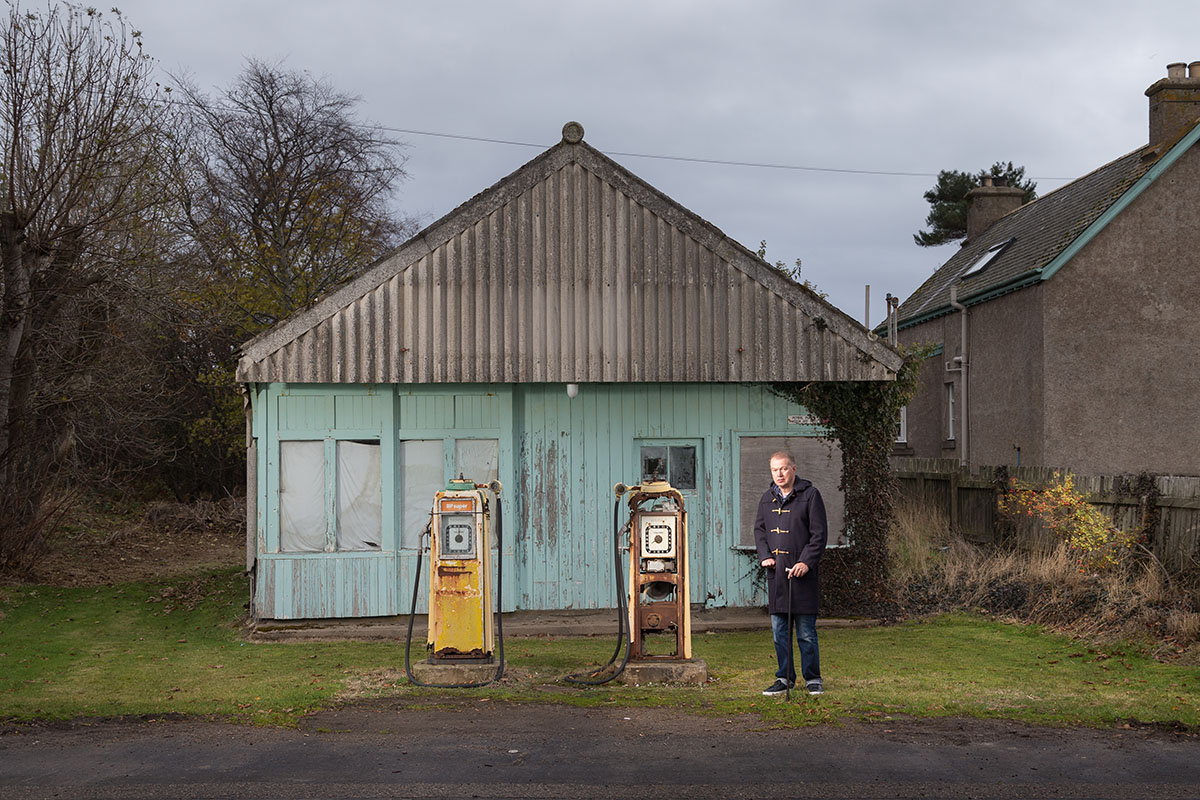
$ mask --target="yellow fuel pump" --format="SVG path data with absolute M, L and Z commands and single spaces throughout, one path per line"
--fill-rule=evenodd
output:
M 492 544 L 492 512 L 487 491 L 494 495 L 496 506 L 496 542 L 500 544 L 502 520 L 500 508 L 501 483 L 477 484 L 460 476 L 435 494 L 428 530 L 430 551 L 427 642 L 431 655 L 427 665 L 456 665 L 487 664 L 495 662 L 498 642 L 499 664 L 495 676 L 490 681 L 443 684 L 423 683 L 413 675 L 409 659 L 420 571 L 419 553 L 404 665 L 410 681 L 418 685 L 448 688 L 481 686 L 500 678 L 504 668 L 502 623 L 494 623 L 494 598 L 499 596 L 502 572 L 498 566 L 494 582 L 491 562 Z
M 432 516 L 428 627 L 428 642 L 434 660 L 455 660 L 491 661 L 494 649 L 491 554 L 491 535 L 488 502 L 485 492 L 470 480 L 453 480 L 435 496 Z

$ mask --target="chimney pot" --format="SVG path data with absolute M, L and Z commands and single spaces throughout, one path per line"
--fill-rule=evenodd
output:
M 1149 99 L 1149 146 L 1155 148 L 1165 143 L 1172 143 L 1200 117 L 1200 60 L 1190 63 L 1176 62 L 1167 65 L 1167 77 L 1157 81 L 1144 92 Z
M 987 187 L 993 187 L 993 176 L 989 175 L 984 175 L 982 178 L 982 186 Z

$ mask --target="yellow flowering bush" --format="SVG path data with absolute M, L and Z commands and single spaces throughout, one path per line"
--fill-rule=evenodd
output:
M 1010 478 L 1010 490 L 999 498 L 998 511 L 1013 521 L 1023 517 L 1036 519 L 1044 524 L 1051 534 L 1067 544 L 1075 556 L 1081 572 L 1101 571 L 1116 565 L 1122 553 L 1128 550 L 1137 540 L 1137 531 L 1121 531 L 1076 491 L 1070 474 L 1062 475 L 1055 473 L 1056 484 L 1039 489 Z

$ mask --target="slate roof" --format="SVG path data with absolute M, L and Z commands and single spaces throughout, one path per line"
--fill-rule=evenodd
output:
M 981 272 L 963 280 L 958 289 L 958 300 L 966 304 L 977 303 L 1045 279 L 1045 270 L 1155 165 L 1167 147 L 1152 151 L 1142 147 L 1002 217 L 975 239 L 967 242 L 907 299 L 899 306 L 897 319 L 900 327 L 907 327 L 950 312 L 950 286 L 994 246 L 1012 238 L 1012 243 Z

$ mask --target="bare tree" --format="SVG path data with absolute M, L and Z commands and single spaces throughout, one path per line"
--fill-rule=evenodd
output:
M 191 172 L 181 183 L 186 228 L 195 245 L 194 255 L 212 293 L 206 300 L 237 317 L 241 335 L 248 337 L 295 311 L 388 252 L 416 228 L 411 220 L 399 219 L 389 205 L 396 185 L 406 177 L 401 144 L 360 121 L 354 111 L 360 99 L 337 91 L 328 81 L 252 59 L 230 87 L 214 100 L 184 79 L 179 90 L 192 109 Z
M 103 288 L 127 281 L 122 268 L 142 245 L 145 216 L 163 197 L 148 181 L 159 172 L 165 106 L 157 101 L 151 61 L 142 51 L 139 32 L 131 31 L 119 13 L 107 18 L 92 9 L 53 5 L 43 13 L 28 13 L 13 3 L 0 31 L 0 289 L 0 520 L 0 570 L 24 567 L 34 552 L 48 479 L 70 451 L 74 438 L 73 410 L 86 366 L 108 336 Z
M 233 376 L 238 348 L 244 341 L 307 304 L 389 252 L 417 227 L 412 220 L 398 217 L 391 205 L 396 186 L 406 177 L 402 144 L 356 116 L 359 99 L 336 90 L 327 80 L 252 59 L 228 88 L 211 98 L 186 79 L 176 79 L 189 123 L 181 137 L 177 179 L 180 229 L 186 239 L 181 255 L 194 282 L 185 303 L 194 322 L 182 329 L 177 364 L 186 365 L 177 379 L 191 383 L 173 437 L 181 456 L 163 472 L 179 496 L 217 493 L 243 474 L 244 414 Z

